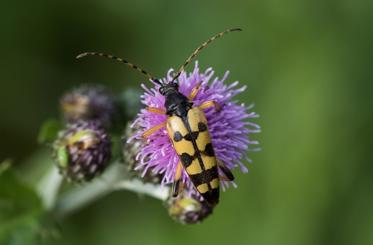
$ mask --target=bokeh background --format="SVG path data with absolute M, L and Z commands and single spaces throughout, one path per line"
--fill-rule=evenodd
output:
M 200 225 L 182 226 L 171 220 L 160 202 L 148 197 L 140 198 L 133 193 L 119 192 L 110 195 L 63 220 L 60 224 L 62 238 L 44 241 L 44 244 L 226 244 L 303 244 L 373 244 L 373 168 L 371 155 L 373 119 L 372 109 L 373 1 L 330 0 L 276 1 L 272 0 L 232 1 L 152 1 L 148 0 L 132 1 L 109 0 L 105 1 L 14 1 L 2 2 L 0 20 L 1 37 L 0 82 L 0 160 L 11 157 L 21 169 L 40 148 L 36 142 L 37 133 L 42 122 L 47 118 L 59 116 L 58 99 L 64 91 L 82 83 L 103 83 L 115 91 L 137 87 L 144 79 L 134 71 L 105 59 L 74 60 L 75 55 L 82 51 L 104 51 L 128 58 L 158 76 L 163 76 L 170 67 L 178 67 L 195 47 L 210 36 L 229 27 L 241 27 L 245 32 L 232 34 L 218 41 L 202 52 L 198 59 L 202 68 L 213 67 L 220 76 L 227 70 L 231 70 L 230 81 L 238 80 L 249 88 L 239 99 L 247 103 L 255 103 L 255 110 L 262 116 L 255 121 L 262 126 L 263 133 L 253 136 L 261 142 L 262 152 L 249 155 L 253 160 L 248 174 L 236 173 L 238 188 L 225 192 L 214 214 Z

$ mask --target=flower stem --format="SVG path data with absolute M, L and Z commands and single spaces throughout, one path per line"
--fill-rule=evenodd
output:
M 63 181 L 63 179 L 60 175 L 57 168 L 53 165 L 42 178 L 39 182 L 37 186 L 37 191 L 41 199 L 46 210 L 49 210 L 53 208 L 55 204 L 60 187 Z
M 117 190 L 129 190 L 141 194 L 145 194 L 161 200 L 166 200 L 169 192 L 168 187 L 161 187 L 160 185 L 146 184 L 137 179 L 126 180 L 128 177 L 128 173 L 124 165 L 117 162 L 113 162 L 112 165 L 105 173 L 102 177 L 97 179 L 86 185 L 75 188 L 61 195 L 56 204 L 55 211 L 56 216 L 60 217 L 64 217 L 72 213 L 106 195 Z
M 127 190 L 139 193 L 140 194 L 145 194 L 155 198 L 163 201 L 167 200 L 167 199 L 169 195 L 169 188 L 158 185 L 153 184 L 145 183 L 138 179 L 134 179 L 130 180 L 126 180 L 119 182 L 114 185 L 115 190 Z

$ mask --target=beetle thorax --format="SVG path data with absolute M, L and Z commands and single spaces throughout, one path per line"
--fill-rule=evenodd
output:
M 162 95 L 165 96 L 165 106 L 167 114 L 167 115 L 171 116 L 172 115 L 176 115 L 180 117 L 186 116 L 188 111 L 192 106 L 192 104 L 188 99 L 186 96 L 179 92 L 177 83 L 170 83 L 168 84 L 164 84 L 159 90 Z

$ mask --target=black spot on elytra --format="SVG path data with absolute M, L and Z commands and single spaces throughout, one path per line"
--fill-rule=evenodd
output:
M 215 156 L 213 147 L 211 143 L 207 143 L 209 144 L 206 144 L 204 153 L 208 156 Z
M 215 206 L 219 201 L 219 189 L 217 188 L 213 188 L 207 192 L 202 194 L 202 196 L 207 203 L 212 206 Z
M 178 142 L 182 140 L 183 138 L 183 137 L 179 131 L 177 131 L 174 133 L 174 137 L 173 138 L 175 142 Z
M 193 159 L 194 158 L 187 153 L 182 153 L 180 156 L 180 158 L 183 164 L 184 168 L 186 168 L 192 163 Z
M 199 132 L 203 132 L 207 130 L 207 128 L 206 124 L 202 123 L 204 122 L 199 122 L 198 125 Z
M 199 132 L 192 132 L 187 134 L 184 136 L 184 138 L 185 140 L 190 141 L 194 140 L 194 141 L 198 138 Z
M 190 178 L 195 186 L 197 186 L 205 183 L 208 184 L 214 179 L 219 177 L 218 175 L 218 171 L 216 166 L 213 167 L 200 173 L 192 175 L 189 175 Z

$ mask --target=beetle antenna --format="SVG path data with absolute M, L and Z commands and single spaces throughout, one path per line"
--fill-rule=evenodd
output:
M 125 64 L 134 69 L 140 72 L 150 79 L 152 81 L 160 85 L 162 85 L 162 84 L 159 80 L 155 78 L 150 74 L 146 71 L 136 65 L 131 63 L 124 59 L 110 54 L 107 54 L 99 52 L 85 52 L 76 56 L 76 59 L 80 59 L 84 57 L 91 56 L 99 56 L 108 58 Z
M 187 59 L 184 64 L 180 67 L 178 71 L 171 81 L 172 82 L 177 79 L 180 75 L 183 70 L 184 72 L 185 67 L 197 56 L 199 52 L 207 46 L 216 39 L 221 37 L 228 33 L 236 31 L 242 31 L 242 29 L 238 28 L 231 28 L 233 29 L 228 29 L 224 31 L 217 34 L 206 41 L 199 46 Z

